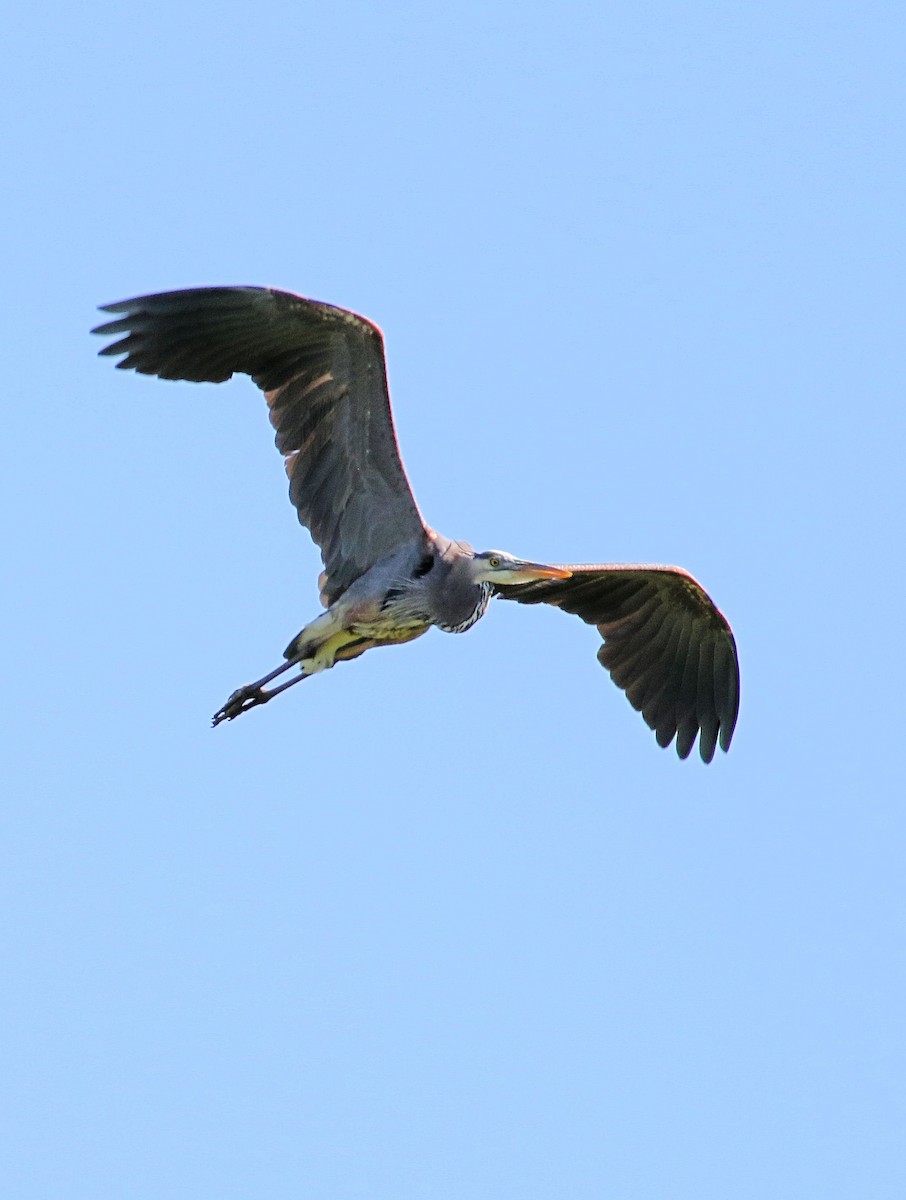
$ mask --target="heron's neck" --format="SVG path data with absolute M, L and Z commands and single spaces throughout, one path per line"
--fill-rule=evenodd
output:
M 484 614 L 492 595 L 492 586 L 486 582 L 476 582 L 473 577 L 471 548 L 459 543 L 450 543 L 447 552 L 437 557 L 433 568 L 424 579 L 431 622 L 445 632 L 457 633 L 467 631 Z
M 451 617 L 434 621 L 438 628 L 445 632 L 452 633 L 461 633 L 467 631 L 484 615 L 492 595 L 492 586 L 487 581 L 471 585 L 471 595 L 468 608 L 462 608 L 456 609 L 451 606 Z

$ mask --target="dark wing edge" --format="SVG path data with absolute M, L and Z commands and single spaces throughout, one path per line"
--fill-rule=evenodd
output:
M 700 757 L 710 764 L 718 744 L 726 753 L 732 740 L 739 709 L 739 667 L 735 641 L 729 623 L 698 582 L 682 568 L 649 564 L 608 564 L 567 566 L 573 575 L 566 579 L 497 587 L 500 597 L 526 604 L 552 604 L 597 627 L 604 640 L 596 656 L 652 730 L 660 746 L 667 747 L 675 737 L 678 757 L 687 758 L 698 736 Z
M 284 456 L 292 504 L 323 553 L 322 602 L 330 605 L 370 566 L 408 541 L 428 549 L 429 535 L 410 488 L 396 438 L 386 377 L 383 338 L 379 327 L 352 312 L 268 287 L 209 287 L 154 294 L 103 306 L 102 310 L 116 317 L 91 331 L 102 336 L 124 335 L 100 350 L 101 355 L 125 355 L 116 367 L 169 379 L 222 382 L 236 373 L 248 374 L 265 394 L 278 448 Z

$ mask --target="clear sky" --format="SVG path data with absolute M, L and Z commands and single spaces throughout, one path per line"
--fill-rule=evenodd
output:
M 23 6 L 5 20 L 3 229 L 5 550 L 0 1040 L 4 1102 L 0 1194 L 19 1200 L 803 1200 L 898 1200 L 906 1194 L 903 718 L 905 11 L 902 3 L 300 3 L 98 3 Z M 400 442 L 423 512 L 445 534 L 541 560 L 677 562 L 697 575 L 732 621 L 740 649 L 743 703 L 734 747 L 708 767 L 663 751 L 596 662 L 597 634 L 559 612 L 497 604 L 474 630 L 367 655 L 214 732 L 209 717 L 236 686 L 275 666 L 289 638 L 317 612 L 318 553 L 297 524 L 260 396 L 245 379 L 217 388 L 140 379 L 95 356 L 95 305 L 150 291 L 215 283 L 273 284 L 364 312 L 384 327 Z

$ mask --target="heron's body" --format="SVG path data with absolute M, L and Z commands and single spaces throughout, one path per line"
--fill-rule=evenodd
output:
M 322 614 L 304 628 L 286 648 L 285 658 L 298 662 L 303 673 L 309 675 L 360 654 L 374 646 L 406 643 L 426 633 L 433 625 L 447 632 L 463 632 L 484 614 L 491 595 L 490 583 L 473 583 L 464 569 L 474 556 L 471 548 L 448 542 L 435 533 L 431 549 L 414 557 L 409 547 L 380 559 L 359 578 Z
M 433 626 L 447 632 L 466 632 L 484 613 L 494 595 L 524 603 L 551 603 L 597 626 L 604 640 L 597 656 L 665 746 L 675 737 L 679 756 L 686 757 L 698 735 L 701 757 L 710 762 L 717 744 L 729 748 L 738 710 L 738 668 L 735 645 L 728 623 L 698 583 L 680 568 L 642 565 L 553 566 L 519 559 L 500 551 L 475 552 L 468 544 L 448 540 L 426 525 L 413 498 L 396 443 L 386 379 L 382 337 L 376 326 L 353 313 L 272 289 L 237 287 L 195 289 L 138 298 L 105 307 L 119 316 L 94 332 L 126 335 L 100 352 L 127 355 L 118 365 L 168 379 L 219 382 L 237 372 L 249 374 L 264 393 L 290 482 L 290 498 L 321 550 L 325 568 L 319 582 L 324 612 L 306 625 L 287 647 L 283 664 L 261 679 L 236 691 L 214 718 L 216 724 L 265 702 L 299 680 L 377 647 L 415 640 Z M 270 691 L 264 686 L 295 665 L 300 674 Z

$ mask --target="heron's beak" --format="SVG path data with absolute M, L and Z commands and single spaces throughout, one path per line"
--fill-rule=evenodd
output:
M 510 566 L 506 573 L 508 582 L 517 583 L 526 583 L 540 580 L 569 578 L 572 574 L 571 570 L 529 562 L 522 562 L 515 565 Z

